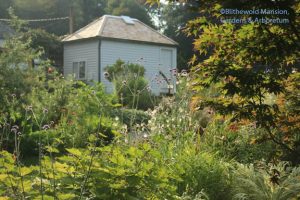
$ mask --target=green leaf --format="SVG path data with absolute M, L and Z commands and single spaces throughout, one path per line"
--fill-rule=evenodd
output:
M 25 176 L 31 173 L 32 173 L 33 169 L 28 167 L 22 167 L 20 170 L 20 174 L 21 176 Z
M 45 147 L 47 152 L 52 153 L 59 153 L 58 149 L 54 148 L 56 147 L 49 146 L 47 146 Z
M 58 199 L 63 200 L 67 200 L 72 199 L 76 197 L 75 194 L 72 194 L 68 193 L 66 194 L 58 194 Z
M 73 155 L 78 156 L 76 157 L 81 157 L 82 156 L 82 152 L 78 149 L 72 148 L 67 149 L 69 148 L 66 149 L 66 150 Z
M 9 175 L 4 174 L 0 174 L 0 181 L 5 181 L 8 176 Z

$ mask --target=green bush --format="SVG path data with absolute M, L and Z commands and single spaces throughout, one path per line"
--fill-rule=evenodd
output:
M 234 185 L 235 191 L 234 199 L 245 200 L 251 199 L 270 200 L 270 199 L 275 200 L 299 199 L 300 195 L 300 184 L 299 180 L 300 174 L 300 167 L 291 169 L 286 163 L 280 163 L 277 165 L 268 165 L 262 164 L 262 166 L 255 167 L 252 165 L 238 165 L 237 170 L 233 172 L 234 181 Z
M 114 117 L 120 120 L 121 122 L 121 123 L 125 124 L 130 128 L 134 125 L 143 123 L 147 124 L 150 119 L 150 115 L 147 113 L 143 111 L 134 109 L 118 108 L 116 109 L 114 109 L 110 112 L 112 113 L 112 117 Z
M 38 199 L 45 198 L 74 199 L 80 198 L 103 199 L 174 199 L 176 195 L 176 188 L 175 183 L 178 178 L 178 176 L 172 172 L 170 167 L 167 162 L 161 162 L 162 160 L 159 152 L 153 148 L 146 142 L 142 142 L 135 145 L 127 145 L 123 143 L 118 143 L 100 148 L 94 145 L 98 140 L 97 136 L 89 136 L 90 142 L 89 148 L 83 149 L 70 148 L 65 150 L 70 154 L 67 156 L 54 157 L 54 153 L 59 152 L 56 148 L 49 146 L 46 149 L 47 155 L 41 161 L 38 166 L 24 167 L 14 164 L 13 155 L 6 152 L 0 152 L 0 196 L 4 196 L 11 199 L 34 198 Z
M 118 98 L 120 103 L 128 108 L 135 109 L 139 109 L 146 110 L 149 108 L 153 108 L 155 104 L 155 99 L 154 95 L 152 95 L 147 81 L 144 77 L 145 70 L 144 67 L 138 64 L 129 63 L 125 64 L 125 62 L 121 60 L 117 60 L 115 64 L 111 66 L 107 66 L 105 69 L 106 71 L 106 75 L 107 79 L 113 83 L 114 85 L 115 92 Z
M 233 159 L 239 162 L 244 163 L 250 163 L 258 161 L 262 159 L 269 161 L 276 156 L 277 150 L 275 146 L 272 142 L 265 142 L 263 143 L 257 140 L 257 136 L 263 132 L 264 130 L 254 127 L 253 124 L 241 125 L 227 121 L 224 121 L 219 119 L 215 119 L 215 120 L 207 126 L 201 139 L 200 149 L 216 153 L 221 157 L 231 160 Z
M 221 199 L 219 200 L 231 199 L 231 183 L 229 174 L 230 172 L 230 164 L 222 161 L 217 157 L 211 154 L 204 152 L 198 153 L 194 152 L 191 148 L 187 147 L 180 156 L 176 158 L 178 164 L 183 172 L 180 177 L 183 181 L 178 183 L 178 194 L 184 194 L 184 191 L 191 196 L 197 196 L 201 192 L 205 193 L 209 199 Z

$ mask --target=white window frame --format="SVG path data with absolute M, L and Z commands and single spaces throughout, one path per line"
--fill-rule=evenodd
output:
M 73 61 L 72 63 L 72 67 L 74 78 L 77 80 L 87 80 L 87 61 L 85 60 L 79 60 L 77 61 Z M 84 77 L 81 78 L 79 77 L 80 73 L 80 63 L 84 63 Z M 74 65 L 77 64 L 77 69 L 75 69 Z

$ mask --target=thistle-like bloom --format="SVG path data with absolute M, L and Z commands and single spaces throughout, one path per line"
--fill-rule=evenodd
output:
M 32 111 L 33 107 L 31 105 L 27 107 L 26 110 L 28 111 Z
M 148 85 L 146 89 L 147 89 L 148 92 L 151 92 L 151 87 Z
M 183 77 L 189 76 L 188 75 L 188 74 L 186 70 L 182 70 L 181 75 Z
M 16 128 L 12 128 L 11 131 L 12 133 L 16 134 L 17 133 L 17 129 Z
M 48 113 L 48 109 L 44 108 L 43 111 L 44 114 Z
M 19 126 L 18 125 L 15 125 L 11 127 L 14 128 L 18 130 L 19 128 Z
M 50 126 L 46 124 L 46 126 L 45 124 L 42 128 L 43 130 L 47 130 L 50 129 Z
M 108 72 L 104 72 L 104 76 L 106 79 L 110 77 L 109 73 Z

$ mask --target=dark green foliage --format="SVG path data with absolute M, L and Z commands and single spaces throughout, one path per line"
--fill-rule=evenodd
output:
M 74 30 L 81 28 L 97 18 L 105 14 L 116 15 L 127 15 L 138 19 L 151 26 L 152 22 L 147 12 L 144 4 L 138 1 L 132 0 L 108 0 L 53 0 L 55 1 L 47 0 L 38 0 L 40 1 L 32 0 L 2 0 L 0 3 L 0 18 L 8 18 L 7 8 L 13 7 L 20 18 L 25 19 L 40 19 L 53 18 L 68 17 L 71 7 L 73 8 L 74 16 Z M 69 23 L 68 18 L 64 20 L 58 20 L 43 22 L 30 22 L 29 25 L 32 28 L 43 29 L 50 33 L 53 33 L 57 35 L 64 35 L 69 33 Z
M 108 14 L 120 16 L 123 15 L 131 16 L 130 17 L 138 19 L 146 24 L 150 26 L 152 26 L 152 22 L 151 19 L 148 14 L 145 6 L 143 3 L 135 0 L 109 0 L 106 5 L 108 5 L 105 8 L 105 12 Z
M 5 50 L 0 56 L 0 84 L 1 92 L 0 101 L 1 105 L 0 109 L 1 137 L 1 149 L 12 150 L 15 145 L 14 136 L 10 134 L 10 129 L 14 126 L 23 127 L 17 132 L 20 132 L 24 141 L 19 147 L 22 152 L 22 156 L 37 154 L 39 140 L 43 141 L 53 142 L 55 138 L 60 139 L 68 146 L 86 146 L 87 139 L 89 134 L 101 131 L 104 136 L 103 142 L 109 143 L 114 136 L 112 125 L 109 115 L 109 111 L 113 106 L 115 100 L 110 96 L 105 93 L 103 88 L 99 83 L 93 86 L 89 86 L 80 82 L 74 88 L 75 82 L 66 80 L 54 70 L 48 71 L 50 64 L 42 60 L 40 52 L 31 48 L 32 44 L 31 39 L 35 34 L 25 35 L 18 31 L 15 36 L 7 39 L 5 46 Z M 40 66 L 32 66 L 33 60 L 40 60 Z M 109 116 L 103 118 L 100 125 L 98 120 L 101 115 Z M 56 130 L 45 132 L 45 127 L 52 128 Z M 16 20 L 15 24 L 21 27 Z
M 132 109 L 128 109 L 122 108 L 124 109 L 116 109 L 112 110 L 112 116 L 113 116 L 117 117 L 120 121 L 130 127 L 132 125 L 134 125 L 143 123 L 147 123 L 150 118 L 150 114 L 149 116 L 146 112 L 140 110 Z
M 287 115 L 282 115 L 283 110 L 277 102 L 271 102 L 267 100 L 271 96 L 278 98 L 286 93 L 286 85 L 285 81 L 291 77 L 293 73 L 299 73 L 299 55 L 300 50 L 299 41 L 300 37 L 299 28 L 299 16 L 298 14 L 300 5 L 298 1 L 246 1 L 242 2 L 224 1 L 214 1 L 187 1 L 190 2 L 200 3 L 199 14 L 203 13 L 203 17 L 199 17 L 189 21 L 185 30 L 187 35 L 195 37 L 194 46 L 195 54 L 189 63 L 193 66 L 191 71 L 192 83 L 190 88 L 195 92 L 194 95 L 198 100 L 198 107 L 202 108 L 210 107 L 222 115 L 230 117 L 232 122 L 246 119 L 253 123 L 258 127 L 265 129 L 264 134 L 261 135 L 260 141 L 271 141 L 281 148 L 282 151 L 299 160 L 300 155 L 298 150 L 299 146 L 298 139 L 294 138 L 297 133 L 297 129 L 289 130 L 284 138 L 280 132 L 281 126 L 278 122 L 279 117 L 283 121 L 291 121 Z M 288 10 L 289 15 L 282 15 L 279 17 L 289 19 L 289 24 L 273 23 L 251 23 L 239 24 L 221 23 L 221 20 L 227 17 L 234 18 L 241 18 L 241 15 L 231 15 L 227 16 L 220 14 L 222 8 L 247 9 L 245 10 L 258 9 L 277 9 Z M 206 97 L 203 93 L 203 89 L 213 86 L 218 92 L 216 96 L 212 97 Z M 252 17 L 253 19 L 258 16 L 252 15 L 242 15 L 246 18 Z M 261 17 L 276 18 L 280 16 L 270 15 Z M 299 117 L 299 113 L 293 116 L 294 120 Z M 158 2 L 149 0 L 148 2 Z M 290 139 L 292 135 L 294 139 Z
M 208 154 L 189 154 L 187 153 L 178 158 L 182 165 L 182 170 L 185 172 L 181 175 L 182 181 L 178 186 L 178 192 L 182 195 L 184 191 L 188 191 L 188 194 L 195 196 L 203 190 L 207 195 L 210 199 L 214 199 L 219 200 L 231 199 L 231 195 L 230 191 L 231 187 L 230 184 L 230 180 L 227 176 L 227 173 L 229 173 L 227 163 L 220 161 L 212 155 Z
M 232 124 L 228 121 L 224 122 L 223 120 L 219 119 L 211 123 L 206 127 L 205 132 L 201 140 L 200 149 L 215 152 L 219 156 L 226 159 L 230 160 L 234 159 L 240 163 L 254 163 L 260 160 L 265 160 L 269 162 L 275 157 L 277 156 L 278 150 L 275 145 L 271 141 L 263 142 L 258 140 L 257 136 L 265 134 L 263 129 L 255 128 L 253 124 L 246 125 Z
M 34 49 L 41 49 L 43 52 L 43 56 L 42 58 L 51 60 L 53 65 L 61 72 L 63 71 L 62 67 L 63 63 L 63 47 L 60 38 L 53 34 L 51 34 L 41 29 L 32 29 L 30 30 L 24 34 L 24 39 L 25 41 L 27 37 L 31 39 L 31 44 L 30 46 Z
M 32 49 L 30 40 L 22 41 L 22 24 L 15 20 L 17 33 L 15 37 L 8 40 L 5 51 L 0 55 L 0 84 L 1 90 L 0 101 L 0 199 L 63 199 L 152 199 L 189 200 L 274 199 L 298 199 L 300 190 L 299 179 L 299 167 L 291 167 L 288 163 L 278 162 L 282 159 L 292 160 L 294 165 L 298 164 L 297 150 L 299 139 L 299 74 L 296 70 L 277 75 L 279 85 L 270 83 L 272 70 L 263 72 L 252 65 L 246 70 L 238 59 L 229 45 L 242 51 L 245 44 L 241 41 L 236 41 L 240 46 L 229 43 L 231 36 L 238 33 L 244 42 L 250 42 L 242 31 L 229 25 L 224 25 L 223 30 L 214 25 L 204 27 L 204 36 L 196 45 L 202 45 L 201 41 L 206 39 L 217 44 L 214 50 L 223 56 L 227 54 L 220 52 L 224 47 L 230 55 L 224 62 L 214 54 L 207 60 L 208 66 L 195 62 L 204 68 L 191 75 L 181 73 L 185 77 L 178 79 L 177 93 L 172 97 L 165 97 L 157 107 L 147 112 L 122 107 L 117 101 L 124 102 L 123 92 L 118 99 L 105 93 L 101 84 L 86 85 L 85 83 L 66 80 L 54 70 L 47 70 L 50 62 L 41 62 L 40 67 L 33 68 L 32 60 L 41 58 L 41 52 Z M 143 67 L 118 61 L 116 65 L 108 67 L 110 80 L 122 85 L 118 85 L 120 91 L 130 85 L 133 109 L 138 105 L 139 98 L 138 85 L 145 85 Z M 272 110 L 272 116 L 266 124 L 251 121 L 250 113 L 257 119 L 265 114 L 258 113 L 263 105 Z M 253 88 L 257 84 L 265 90 L 263 102 L 258 96 L 252 97 L 253 103 L 248 98 L 258 92 L 252 88 L 246 93 L 246 78 L 250 79 L 249 85 Z M 249 36 L 254 42 L 267 39 L 265 31 L 260 39 L 252 38 L 253 34 L 260 30 L 257 26 L 248 26 Z M 254 57 L 247 59 L 245 53 L 255 54 L 255 48 L 248 48 L 239 54 L 241 59 L 252 62 Z M 232 122 L 232 117 L 243 110 L 246 103 L 252 103 L 247 107 L 242 119 Z M 204 78 L 199 75 L 207 69 L 213 69 L 212 74 L 203 74 Z M 275 68 L 280 66 L 276 64 L 281 55 L 277 58 L 272 53 Z M 258 53 L 264 53 L 262 46 L 257 48 Z M 217 39 L 215 31 L 225 38 Z M 260 159 L 279 164 L 266 164 Z M 227 114 L 230 108 L 233 112 L 227 116 L 218 114 Z M 283 88 L 279 93 L 273 92 L 279 88 Z M 134 80 L 135 84 L 129 85 L 130 80 Z M 194 91 L 187 90 L 191 85 Z M 209 86 L 203 90 L 199 87 Z M 201 18 L 198 23 L 205 22 Z M 217 70 L 221 75 L 214 74 Z M 249 71 L 249 77 L 244 73 Z M 212 107 L 200 108 L 207 105 Z M 207 35 L 210 30 L 215 30 Z M 231 77 L 226 77 L 227 72 Z
M 256 199 L 267 200 L 272 199 L 277 200 L 294 199 L 298 199 L 300 190 L 299 185 L 299 179 L 300 171 L 299 167 L 291 169 L 287 163 L 280 163 L 276 165 L 260 163 L 259 167 L 250 166 L 238 165 L 236 170 L 234 172 L 234 179 L 233 183 L 235 195 L 234 194 L 234 199 L 240 200 L 249 199 Z

